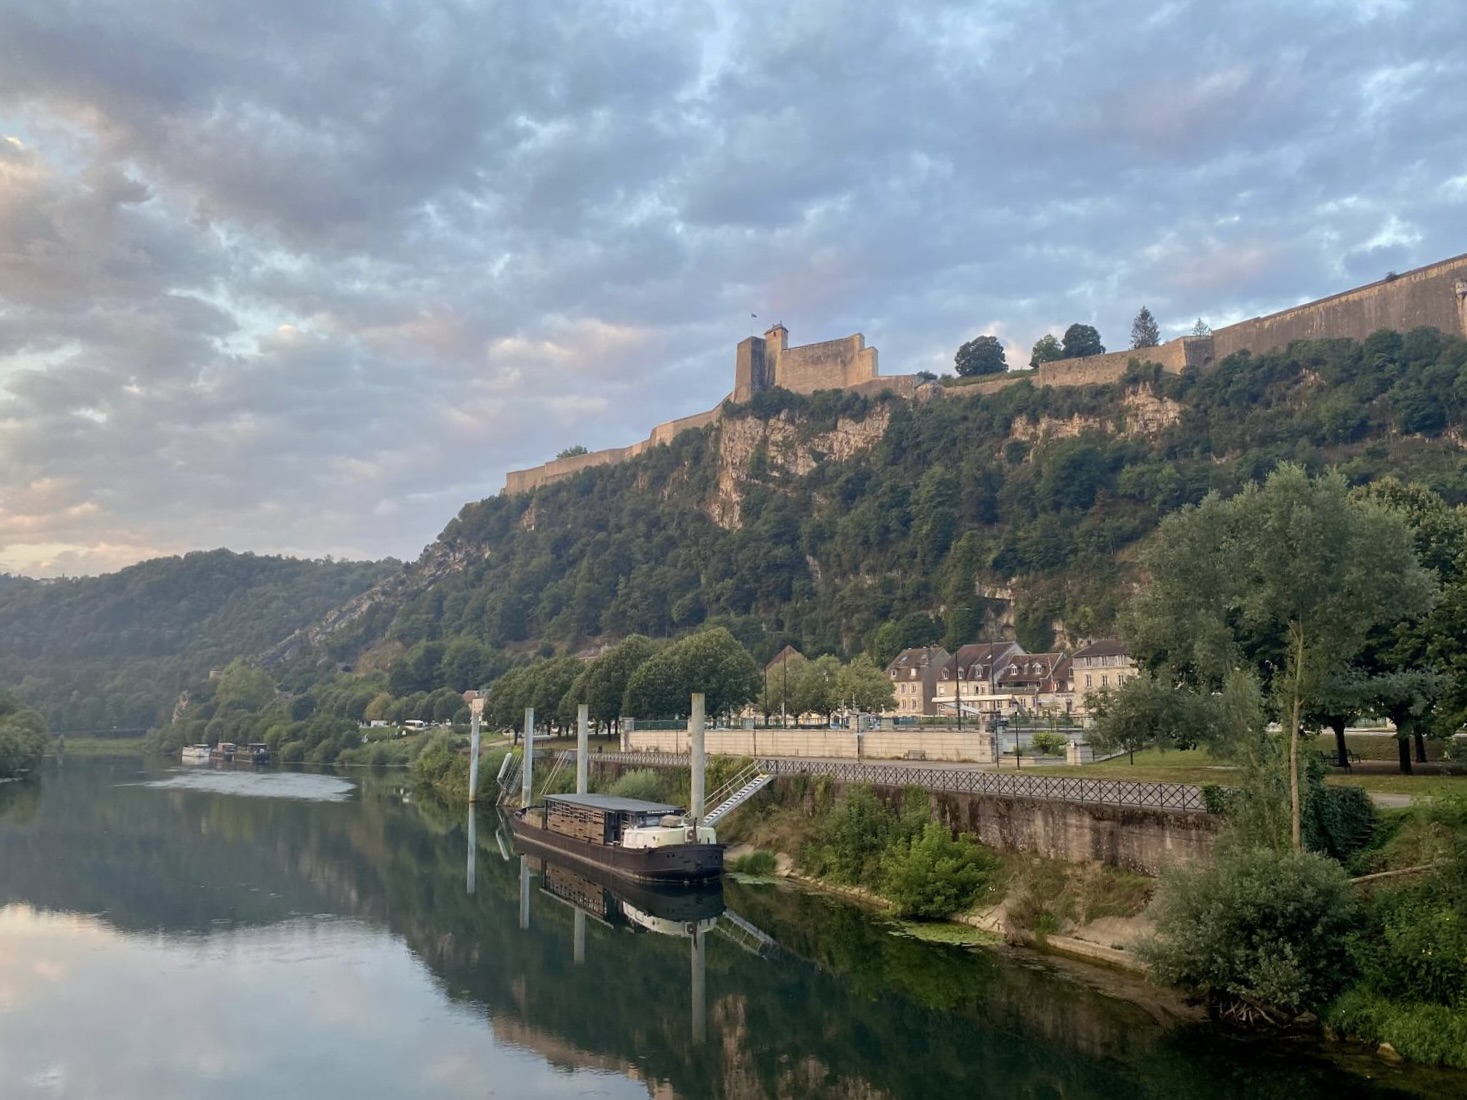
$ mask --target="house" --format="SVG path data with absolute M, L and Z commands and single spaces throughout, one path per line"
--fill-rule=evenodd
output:
M 1009 657 L 996 676 L 997 694 L 1004 699 L 1013 711 L 1023 710 L 1031 715 L 1071 713 L 1073 706 L 1071 682 L 1072 658 L 1061 652 L 1025 654 L 1022 650 Z
M 997 674 L 1014 654 L 1023 654 L 1023 649 L 1016 641 L 963 645 L 943 666 L 939 674 L 935 697 L 935 714 L 957 715 L 960 704 L 962 715 L 991 715 L 999 713 L 1004 709 L 997 695 Z
M 942 670 L 951 659 L 951 655 L 941 646 L 904 649 L 888 666 L 886 670 L 895 690 L 896 702 L 894 713 L 898 718 L 933 716 L 937 713 L 935 699 Z
M 1076 712 L 1087 717 L 1091 712 L 1091 697 L 1102 690 L 1117 688 L 1136 675 L 1138 670 L 1125 643 L 1117 639 L 1100 639 L 1076 651 L 1071 657 L 1073 688 Z

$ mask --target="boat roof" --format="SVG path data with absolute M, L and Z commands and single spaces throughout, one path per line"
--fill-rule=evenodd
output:
M 665 814 L 681 812 L 681 808 L 670 804 L 652 802 L 639 799 L 600 794 L 557 794 L 545 796 L 546 802 L 559 802 L 612 812 L 657 813 Z

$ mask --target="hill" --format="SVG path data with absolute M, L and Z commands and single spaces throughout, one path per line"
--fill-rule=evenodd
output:
M 618 465 L 590 469 L 563 481 L 466 505 L 419 561 L 305 633 L 275 655 L 301 657 L 307 640 L 323 662 L 376 653 L 376 666 L 421 643 L 471 639 L 490 649 L 548 653 L 634 633 L 666 637 L 714 620 L 728 627 L 760 657 L 791 641 L 807 652 L 868 650 L 880 659 L 901 646 L 941 639 L 949 645 L 1008 630 L 1033 649 L 1106 632 L 1134 582 L 1133 551 L 1165 515 L 1216 490 L 1229 494 L 1287 459 L 1314 470 L 1337 465 L 1356 483 L 1388 474 L 1425 483 L 1456 504 L 1467 499 L 1463 422 L 1467 414 L 1467 341 L 1422 328 L 1405 335 L 1382 331 L 1364 340 L 1301 341 L 1270 355 L 1233 354 L 1213 368 L 1170 374 L 1138 361 L 1118 383 L 1068 388 L 1036 387 L 1029 379 L 973 397 L 958 386 L 926 401 L 834 391 L 802 396 L 775 389 L 726 408 L 720 421 Z
M 0 587 L 0 683 L 14 687 L 24 700 L 44 713 L 53 730 L 148 727 L 167 720 L 179 692 L 235 657 L 259 652 L 283 635 L 318 618 L 399 568 L 396 562 L 375 563 L 308 561 L 215 550 L 147 561 L 110 575 L 42 583 L 10 579 Z

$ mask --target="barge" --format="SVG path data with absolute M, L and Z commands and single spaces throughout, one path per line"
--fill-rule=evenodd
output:
M 717 842 L 714 828 L 696 823 L 679 806 L 599 794 L 560 794 L 546 796 L 542 804 L 515 811 L 510 822 L 514 837 L 523 844 L 611 872 L 634 881 L 650 883 L 696 883 L 720 876 L 723 870 L 725 846 Z

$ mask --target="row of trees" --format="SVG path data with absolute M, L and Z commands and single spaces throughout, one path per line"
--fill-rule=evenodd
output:
M 47 744 L 46 722 L 37 711 L 25 707 L 10 695 L 0 692 L 0 779 L 29 776 L 39 764 Z
M 894 702 L 893 688 L 881 669 L 863 653 L 847 664 L 829 655 L 810 660 L 795 654 L 769 674 L 763 672 L 746 647 L 725 628 L 715 626 L 666 643 L 635 634 L 589 663 L 570 656 L 548 658 L 512 669 L 489 686 L 486 716 L 495 727 L 522 732 L 524 710 L 533 707 L 538 725 L 567 727 L 574 719 L 577 707 L 584 702 L 596 727 L 611 731 L 624 716 L 657 720 L 686 718 L 691 693 L 702 691 L 709 716 L 731 716 L 752 703 L 765 715 L 814 713 L 829 716 L 846 707 L 867 711 L 888 709 Z

